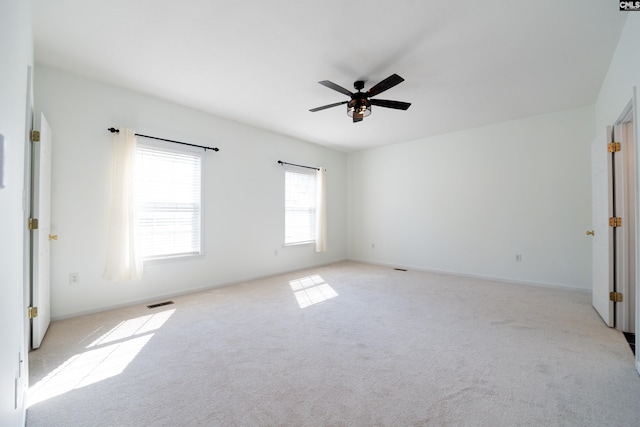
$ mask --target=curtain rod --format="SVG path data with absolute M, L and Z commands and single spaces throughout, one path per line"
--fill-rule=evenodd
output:
M 315 167 L 307 166 L 296 164 L 285 162 L 278 160 L 278 163 L 282 165 L 290 165 L 305 168 L 320 170 L 320 168 Z
M 205 150 L 212 150 L 217 152 L 219 149 L 215 147 L 210 147 L 199 145 L 192 144 L 178 141 L 161 138 L 152 136 L 145 135 L 136 133 L 135 136 L 164 141 L 195 147 L 201 148 Z M 112 127 L 107 129 L 112 133 L 119 133 L 119 129 L 116 129 Z

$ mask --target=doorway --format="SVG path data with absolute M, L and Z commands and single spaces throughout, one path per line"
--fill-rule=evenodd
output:
M 615 274 L 614 291 L 622 294 L 622 301 L 614 305 L 615 328 L 629 334 L 636 334 L 636 292 L 637 288 L 636 271 L 636 206 L 637 202 L 636 191 L 636 154 L 634 132 L 633 107 L 631 101 L 616 123 L 611 129 L 612 133 L 612 140 L 620 143 L 620 159 L 614 164 L 612 188 L 613 206 L 615 210 L 613 216 L 622 218 L 623 226 L 614 228 L 614 264 Z
M 635 141 L 637 132 L 635 118 L 635 90 L 633 97 L 614 124 L 606 129 L 606 134 L 600 134 L 592 144 L 592 186 L 593 230 L 586 232 L 592 236 L 593 260 L 593 305 L 607 325 L 624 333 L 631 345 L 631 349 L 635 351 L 635 334 L 638 327 L 637 304 L 638 292 L 637 288 L 638 260 L 638 211 L 637 204 L 640 200 L 638 196 L 638 148 Z M 636 362 L 636 366 L 640 369 L 640 363 Z M 640 361 L 637 354 L 636 360 Z
M 27 77 L 27 86 L 25 144 L 23 203 L 24 227 L 23 295 L 25 304 L 24 309 L 24 335 L 25 351 L 30 351 L 39 347 L 50 324 L 50 240 L 56 240 L 57 236 L 50 234 L 51 153 L 52 133 L 44 114 L 36 115 L 34 110 L 33 83 L 33 68 L 28 66 Z M 26 359 L 21 353 L 21 362 Z
M 50 324 L 50 248 L 52 240 L 57 240 L 57 235 L 50 234 L 51 190 L 51 171 L 52 133 L 44 114 L 40 113 L 35 117 L 37 130 L 32 133 L 31 192 L 31 214 L 28 222 L 31 233 L 31 253 L 30 257 L 31 273 L 31 304 L 29 308 L 29 316 L 31 320 L 31 349 L 39 348 Z
M 615 216 L 623 217 L 623 226 L 616 229 L 614 254 L 617 283 L 615 291 L 623 294 L 622 301 L 614 306 L 615 328 L 630 334 L 636 334 L 636 291 L 637 287 L 636 272 L 636 187 L 636 156 L 634 132 L 633 109 L 630 102 L 618 121 L 612 129 L 612 140 L 620 143 L 621 158 L 617 165 L 623 170 L 615 170 L 613 194 L 616 211 Z

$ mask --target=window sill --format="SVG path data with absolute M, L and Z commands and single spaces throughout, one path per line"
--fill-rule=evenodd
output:
M 196 253 L 192 254 L 174 255 L 144 258 L 143 261 L 144 264 L 152 264 L 168 262 L 177 261 L 184 261 L 202 257 L 204 257 L 204 253 Z
M 299 242 L 289 243 L 285 243 L 281 246 L 286 247 L 302 246 L 309 245 L 315 245 L 315 241 L 308 241 L 304 242 Z

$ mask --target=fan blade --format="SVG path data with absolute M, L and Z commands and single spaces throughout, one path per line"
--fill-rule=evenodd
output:
M 353 93 L 346 89 L 330 81 L 326 80 L 318 82 L 318 83 L 324 86 L 337 91 L 344 94 L 348 96 L 352 96 L 354 94 Z
M 411 103 L 389 100 L 371 99 L 370 101 L 372 105 L 383 107 L 403 110 L 407 110 L 410 107 Z
M 353 123 L 359 122 L 363 120 L 364 115 L 361 113 L 355 113 L 354 111 L 353 118 Z
M 393 74 L 372 87 L 367 93 L 367 96 L 370 97 L 376 96 L 378 94 L 391 88 L 404 81 L 404 79 L 397 74 Z
M 340 102 L 327 105 L 315 108 L 309 110 L 310 112 L 314 112 L 341 105 L 345 104 L 350 101 L 342 101 L 344 102 Z

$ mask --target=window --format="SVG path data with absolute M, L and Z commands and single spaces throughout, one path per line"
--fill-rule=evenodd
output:
M 295 244 L 314 243 L 316 236 L 316 170 L 302 171 L 288 169 L 285 169 L 285 245 Z
M 183 149 L 169 148 L 165 146 L 138 142 L 135 161 L 136 191 L 137 236 L 140 246 L 140 250 L 144 259 L 152 259 L 196 255 L 201 254 L 201 237 L 202 195 L 201 187 L 202 173 L 202 153 Z

